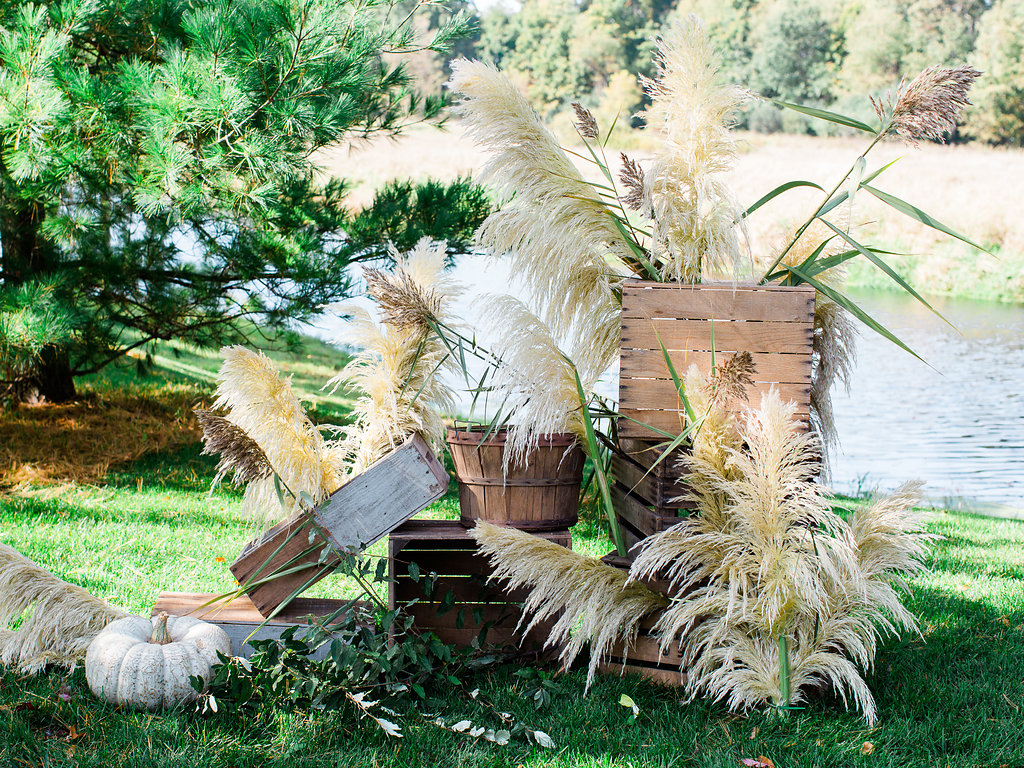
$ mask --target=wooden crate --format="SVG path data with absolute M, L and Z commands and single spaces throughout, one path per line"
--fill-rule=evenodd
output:
M 253 654 L 252 640 L 277 639 L 285 629 L 296 624 L 303 625 L 311 615 L 320 618 L 328 617 L 347 603 L 341 600 L 298 598 L 294 600 L 276 616 L 268 621 L 248 598 L 243 595 L 231 601 L 219 600 L 209 605 L 204 605 L 215 598 L 216 594 L 169 592 L 161 592 L 153 608 L 152 616 L 164 611 L 175 616 L 191 616 L 216 625 L 225 630 L 232 642 L 232 655 L 247 658 Z M 324 658 L 328 649 L 322 649 L 315 658 Z
M 658 616 L 651 616 L 641 621 L 637 637 L 628 646 L 621 642 L 615 644 L 611 649 L 607 660 L 602 662 L 598 668 L 600 672 L 615 675 L 635 674 L 662 685 L 677 687 L 685 685 L 687 676 L 681 669 L 681 657 L 677 647 L 670 648 L 667 653 L 662 654 L 657 636 L 653 635 L 650 630 L 657 620 Z
M 640 622 L 637 636 L 633 642 L 627 645 L 621 642 L 615 644 L 610 651 L 608 659 L 599 665 L 599 672 L 617 675 L 636 674 L 663 685 L 678 686 L 685 684 L 685 675 L 681 670 L 681 657 L 676 647 L 662 655 L 658 637 L 652 633 L 651 629 L 660 617 L 660 612 L 647 617 Z M 673 592 L 669 581 L 661 576 L 640 580 L 646 587 L 667 596 Z M 613 553 L 602 558 L 604 563 L 629 571 L 634 556 L 619 557 Z
M 665 530 L 686 518 L 692 509 L 692 502 L 679 499 L 686 491 L 685 483 L 680 479 L 685 471 L 685 451 L 676 448 L 672 456 L 658 461 L 664 451 L 656 447 L 656 442 L 621 437 L 619 447 L 624 455 L 613 454 L 611 466 L 612 484 L 612 501 L 622 528 L 637 538 L 642 538 Z
M 339 560 L 336 553 L 361 551 L 434 501 L 442 497 L 448 489 L 448 474 L 421 437 L 414 436 L 345 484 L 310 513 L 302 512 L 269 530 L 245 548 L 229 568 L 260 611 L 267 615 L 296 593 L 301 592 L 333 571 Z M 259 583 L 276 573 L 280 574 L 271 580 Z
M 455 521 L 410 520 L 390 534 L 389 553 L 391 583 L 389 598 L 392 609 L 413 600 L 420 600 L 408 609 L 419 631 L 432 631 L 443 641 L 459 647 L 469 647 L 485 628 L 484 647 L 504 650 L 541 651 L 554 621 L 549 621 L 535 628 L 524 638 L 515 631 L 522 615 L 521 603 L 526 597 L 525 591 L 508 589 L 501 584 L 488 581 L 493 569 L 465 528 Z M 571 548 L 571 535 L 567 530 L 539 532 L 532 534 Z M 424 589 L 424 578 L 432 573 L 437 574 L 433 588 L 428 595 Z M 411 568 L 420 573 L 420 581 L 414 580 L 409 573 Z
M 661 439 L 649 426 L 677 435 L 685 426 L 677 391 L 664 359 L 662 345 L 667 350 L 678 373 L 683 376 L 691 364 L 710 371 L 713 339 L 716 362 L 722 363 L 737 352 L 751 352 L 755 366 L 753 382 L 747 393 L 752 405 L 759 403 L 760 395 L 774 385 L 783 399 L 797 402 L 799 416 L 809 424 L 814 301 L 814 288 L 806 285 L 791 287 L 724 283 L 696 285 L 685 285 L 629 280 L 623 285 L 621 358 L 620 363 L 620 412 L 631 419 L 619 419 L 619 435 L 626 438 Z

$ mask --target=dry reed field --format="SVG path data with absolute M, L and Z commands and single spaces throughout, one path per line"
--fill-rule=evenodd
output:
M 890 261 L 914 284 L 929 292 L 1024 302 L 1024 222 L 1016 209 L 1024 194 L 1024 150 L 1000 149 L 966 145 L 948 146 L 930 144 L 915 148 L 891 141 L 873 150 L 867 172 L 898 159 L 874 185 L 915 205 L 942 222 L 996 252 L 996 257 L 974 251 L 898 214 L 863 192 L 856 197 L 851 219 L 861 241 L 909 254 Z M 352 205 L 367 203 L 375 189 L 392 178 L 443 179 L 474 175 L 486 159 L 455 121 L 444 130 L 418 126 L 397 139 L 381 139 L 351 147 L 338 147 L 318 157 L 327 172 L 353 182 Z M 748 205 L 782 182 L 797 179 L 813 181 L 829 189 L 868 144 L 861 138 L 825 138 L 789 135 L 743 134 L 736 168 L 729 179 L 741 203 Z M 815 207 L 820 192 L 796 188 L 754 213 L 749 223 L 752 253 L 764 254 Z M 647 157 L 641 135 L 632 137 L 627 154 L 642 161 Z M 854 270 L 853 282 L 870 282 L 875 276 Z M 585 174 L 596 179 L 591 166 L 577 160 Z M 608 149 L 608 159 L 617 167 L 618 150 Z

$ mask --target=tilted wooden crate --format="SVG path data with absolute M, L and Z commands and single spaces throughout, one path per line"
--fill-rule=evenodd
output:
M 447 492 L 449 476 L 422 438 L 414 436 L 345 484 L 309 513 L 301 512 L 271 529 L 246 547 L 229 569 L 263 615 L 269 615 L 290 597 L 301 592 L 333 571 L 338 562 L 337 553 L 361 551 Z
M 391 608 L 419 600 L 408 608 L 418 630 L 434 632 L 442 641 L 460 647 L 470 647 L 475 639 L 483 638 L 482 647 L 528 651 L 540 651 L 551 629 L 552 621 L 534 628 L 524 639 L 515 631 L 522 615 L 521 603 L 527 595 L 521 590 L 509 590 L 499 582 L 487 582 L 494 570 L 465 528 L 455 521 L 411 520 L 392 532 L 389 541 L 390 574 L 392 581 L 389 593 Z M 571 549 L 571 535 L 567 530 L 532 533 Z M 430 574 L 437 574 L 429 591 L 424 588 Z
M 692 504 L 680 498 L 686 494 L 686 486 L 681 478 L 686 464 L 686 453 L 678 448 L 670 456 L 662 459 L 663 450 L 652 441 L 628 438 L 620 438 L 619 446 L 623 455 L 614 454 L 611 465 L 613 502 L 628 544 L 664 530 L 681 521 L 689 514 Z

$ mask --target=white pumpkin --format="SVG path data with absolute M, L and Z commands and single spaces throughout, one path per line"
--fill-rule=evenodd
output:
M 194 699 L 198 695 L 188 679 L 197 675 L 209 681 L 213 665 L 218 662 L 218 651 L 226 655 L 231 654 L 231 641 L 222 628 L 190 617 L 170 617 L 166 612 L 152 618 L 129 616 L 112 622 L 97 635 L 88 648 L 85 663 L 87 681 L 94 694 L 110 703 L 151 710 L 178 705 Z

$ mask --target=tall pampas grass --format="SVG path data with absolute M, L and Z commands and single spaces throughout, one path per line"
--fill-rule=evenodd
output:
M 290 381 L 283 378 L 267 355 L 239 346 L 223 348 L 215 408 L 226 409 L 225 418 L 249 436 L 262 450 L 274 471 L 292 493 L 307 492 L 317 503 L 331 494 L 342 482 L 342 469 L 319 430 L 310 420 L 293 392 Z M 243 509 L 250 517 L 263 521 L 279 518 L 289 510 L 282 509 L 273 476 L 266 476 L 248 483 L 243 500 Z
M 441 413 L 454 411 L 454 399 L 443 376 L 456 368 L 445 342 L 436 334 L 437 322 L 452 326 L 458 322 L 449 315 L 451 302 L 461 289 L 445 272 L 446 244 L 425 239 L 406 255 L 391 251 L 396 265 L 391 272 L 367 270 L 369 291 L 380 309 L 380 321 L 362 306 L 348 305 L 341 307 L 351 316 L 339 340 L 358 348 L 353 360 L 328 384 L 353 386 L 364 392 L 354 405 L 354 424 L 342 440 L 332 444 L 352 474 L 358 474 L 413 434 L 420 434 L 438 450 L 442 447 L 445 427 Z
M 644 541 L 629 574 L 638 579 L 657 574 L 670 580 L 676 597 L 654 627 L 664 648 L 679 647 L 691 697 L 702 693 L 739 711 L 767 703 L 779 707 L 799 705 L 813 689 L 828 688 L 859 710 L 870 724 L 876 719 L 875 703 L 862 675 L 872 664 L 880 637 L 917 628 L 913 617 L 903 605 L 895 586 L 920 569 L 929 544 L 922 517 L 911 511 L 918 489 L 912 485 L 856 514 L 849 525 L 832 511 L 826 491 L 812 481 L 821 444 L 815 433 L 801 433 L 794 403 L 783 403 L 773 389 L 736 422 L 736 441 L 743 447 L 723 446 L 724 460 L 697 456 L 687 463 L 688 481 L 699 478 L 691 497 L 698 509 L 693 517 Z
M 624 571 L 528 533 L 479 521 L 470 534 L 495 567 L 492 578 L 508 580 L 511 588 L 526 588 L 531 591 L 524 605 L 524 616 L 534 614 L 524 632 L 551 617 L 558 617 L 547 640 L 547 647 L 565 644 L 561 657 L 567 666 L 578 656 L 586 643 L 590 643 L 590 661 L 587 680 L 588 689 L 592 682 L 598 666 L 616 642 L 623 641 L 627 645 L 635 639 L 641 618 L 667 606 L 668 600 L 639 583 L 629 583 Z
M 16 667 L 21 672 L 33 674 L 42 671 L 49 663 L 69 667 L 83 659 L 92 640 L 109 622 L 126 616 L 125 612 L 111 606 L 80 587 L 63 581 L 7 545 L 0 544 L 0 664 Z M 20 619 L 22 623 L 15 630 L 9 627 Z
M 730 131 L 735 112 L 747 96 L 743 90 L 723 83 L 718 72 L 717 56 L 700 20 L 692 15 L 674 27 L 659 41 L 656 57 L 657 73 L 655 80 L 644 80 L 644 88 L 652 103 L 642 114 L 649 130 L 657 131 L 661 139 L 653 160 L 642 175 L 644 187 L 640 208 L 653 222 L 654 255 L 665 279 L 685 283 L 700 283 L 703 276 L 719 272 L 737 273 L 743 264 L 741 242 L 742 208 L 736 203 L 722 175 L 731 169 L 736 153 L 735 139 Z
M 588 184 L 522 94 L 505 75 L 489 64 L 461 59 L 453 64 L 449 88 L 464 99 L 455 110 L 467 126 L 468 134 L 491 155 L 477 177 L 504 198 L 504 203 L 488 217 L 478 232 L 479 241 L 495 255 L 509 260 L 514 274 L 529 286 L 536 307 L 557 338 L 587 332 L 593 339 L 593 352 L 607 369 L 617 352 L 618 324 L 616 313 L 621 304 L 620 282 L 628 271 L 622 263 L 634 254 L 594 187 Z M 598 343 L 613 338 L 617 343 Z

